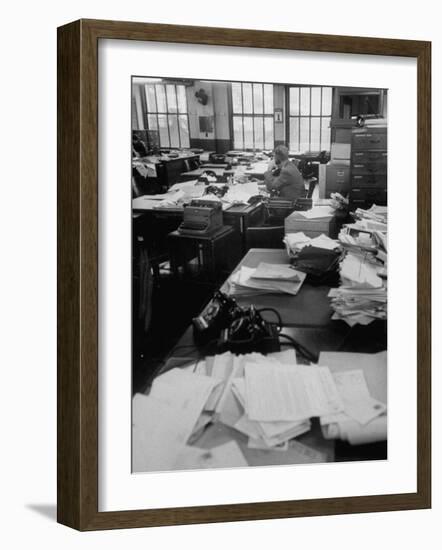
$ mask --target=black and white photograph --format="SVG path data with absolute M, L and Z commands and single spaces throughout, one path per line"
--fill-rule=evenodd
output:
M 136 75 L 131 81 L 132 293 L 132 469 L 134 473 L 285 465 L 358 461 L 387 460 L 387 377 L 388 213 L 387 207 L 388 121 L 388 89 L 285 83 L 202 80 Z

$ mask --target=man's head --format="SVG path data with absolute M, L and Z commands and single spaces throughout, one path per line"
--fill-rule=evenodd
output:
M 289 152 L 287 147 L 283 145 L 278 145 L 274 150 L 274 159 L 277 164 L 281 164 L 287 161 L 289 157 Z

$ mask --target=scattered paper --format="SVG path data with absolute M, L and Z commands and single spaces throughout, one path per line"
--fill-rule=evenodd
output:
M 133 467 L 135 471 L 149 471 L 168 470 L 172 468 L 175 458 L 190 437 L 201 414 L 205 403 L 217 381 L 210 377 L 193 374 L 181 369 L 173 369 L 154 380 L 150 395 L 136 394 L 133 399 L 132 418 L 133 424 L 136 428 L 133 433 Z
M 320 421 L 324 437 L 328 439 L 340 438 L 354 445 L 387 440 L 387 353 L 366 354 L 335 352 L 321 352 L 319 359 L 319 364 L 327 364 L 336 382 L 343 399 L 344 411 L 334 414 L 321 416 Z M 376 407 L 376 416 L 368 420 L 371 415 L 370 407 Z M 365 404 L 367 413 L 365 416 Z M 362 402 L 361 407 L 358 401 Z
M 375 417 L 379 416 L 385 412 L 387 406 L 372 398 L 369 392 L 362 370 L 354 370 L 352 371 L 337 372 L 333 376 L 337 388 L 343 401 L 345 413 L 352 418 L 362 424 L 366 424 Z
M 341 400 L 329 372 L 326 367 L 290 367 L 283 365 L 278 366 L 270 365 L 266 366 L 246 364 L 245 371 L 247 412 L 250 419 L 261 421 L 287 421 L 304 420 L 314 416 L 342 411 L 343 406 Z

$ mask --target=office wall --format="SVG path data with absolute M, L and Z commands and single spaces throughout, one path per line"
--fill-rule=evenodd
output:
M 186 88 L 189 117 L 190 141 L 191 147 L 196 147 L 223 153 L 227 151 L 231 148 L 230 132 L 230 111 L 229 107 L 230 99 L 230 87 L 229 83 L 219 82 L 195 81 L 193 85 Z M 200 117 L 213 117 L 213 132 L 201 131 L 200 124 Z M 208 96 L 208 100 L 206 105 L 201 104 L 194 95 L 202 88 Z
M 275 146 L 280 145 L 288 145 L 286 142 L 286 104 L 285 97 L 286 91 L 284 85 L 274 85 L 274 109 L 282 108 L 283 112 L 282 122 L 274 122 L 274 134 Z

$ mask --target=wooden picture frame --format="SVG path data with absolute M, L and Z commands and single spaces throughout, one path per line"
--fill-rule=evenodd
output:
M 431 296 L 430 235 L 431 99 L 431 46 L 430 42 L 342 36 L 321 35 L 94 20 L 80 20 L 58 28 L 58 460 L 58 522 L 80 530 L 89 530 L 248 520 L 427 508 L 431 506 L 431 467 L 430 300 Z M 418 276 L 418 295 L 417 458 L 417 493 L 273 502 L 256 502 L 243 504 L 106 512 L 98 512 L 98 225 L 97 154 L 98 132 L 98 43 L 101 39 L 149 41 L 340 53 L 411 57 L 417 60 L 418 88 L 417 126 L 418 184 L 418 245 L 417 254 Z

